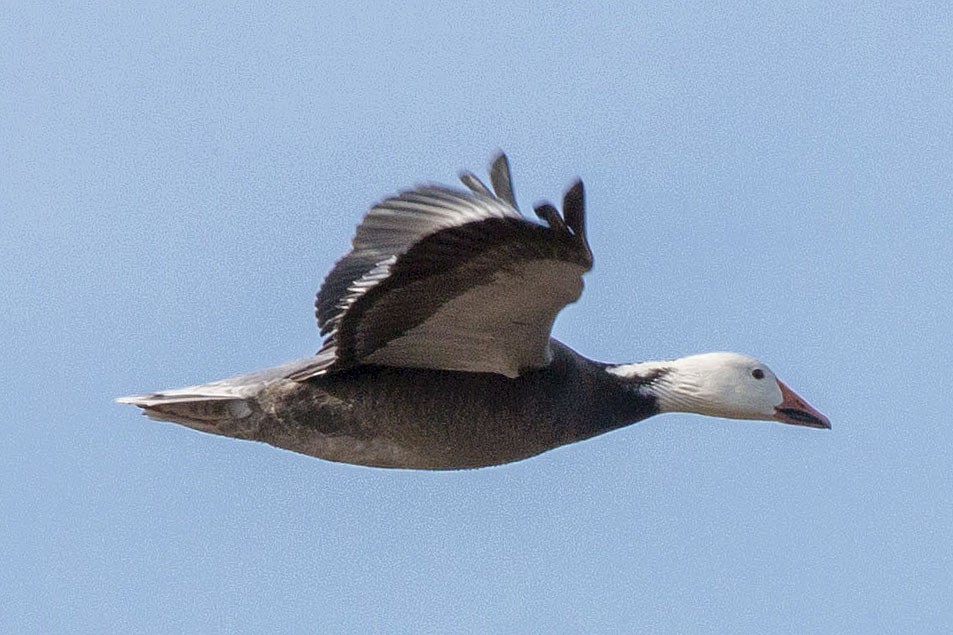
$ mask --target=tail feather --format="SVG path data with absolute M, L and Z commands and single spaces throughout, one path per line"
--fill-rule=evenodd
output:
M 267 385 L 268 381 L 258 373 L 253 373 L 196 386 L 121 397 L 114 401 L 118 403 L 135 405 L 143 409 L 143 414 L 155 420 L 170 421 L 208 432 L 220 432 L 224 424 L 237 423 L 253 414 L 255 400 L 259 392 Z
M 153 419 L 170 421 L 186 425 L 201 424 L 203 429 L 208 426 L 214 426 L 220 422 L 243 418 L 252 414 L 252 407 L 247 399 L 192 393 L 174 394 L 178 391 L 171 391 L 129 396 L 116 399 L 117 403 L 135 405 L 143 409 L 143 413 Z
M 276 381 L 286 381 L 287 375 L 312 363 L 310 357 L 285 364 L 281 366 L 200 385 L 116 398 L 117 403 L 134 405 L 143 409 L 143 414 L 157 420 L 170 421 L 208 432 L 235 435 L 235 429 L 244 427 L 243 420 L 248 420 L 257 409 L 257 395 L 269 384 Z

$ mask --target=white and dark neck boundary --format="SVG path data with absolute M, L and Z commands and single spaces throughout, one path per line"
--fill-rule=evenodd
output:
M 635 383 L 641 391 L 655 397 L 657 408 L 660 413 L 673 412 L 698 412 L 697 403 L 693 396 L 698 387 L 694 382 L 689 382 L 679 368 L 681 360 L 654 360 L 642 362 L 606 366 L 606 372 L 621 379 Z

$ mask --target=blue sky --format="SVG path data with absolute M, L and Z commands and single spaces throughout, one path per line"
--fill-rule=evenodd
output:
M 819 632 L 949 632 L 953 627 L 953 471 L 950 391 L 953 330 L 953 11 L 945 5 L 718 4 L 717 8 L 611 3 L 543 10 L 522 2 L 273 7 L 262 3 L 159 7 L 115 2 L 81 7 L 23 4 L 5 8 L 0 23 L 0 269 L 3 414 L 0 418 L 0 632 Z M 317 350 L 312 296 L 369 204 L 395 190 L 426 181 L 452 182 L 462 167 L 481 173 L 497 149 L 509 152 L 521 205 L 557 198 L 576 175 L 586 180 L 595 264 L 582 299 L 557 320 L 555 335 L 590 358 L 624 362 L 727 349 L 757 355 L 833 421 L 832 431 L 670 414 L 514 465 L 456 473 L 401 472 L 343 466 L 148 420 L 111 400 L 118 395 L 201 382 L 276 364 Z

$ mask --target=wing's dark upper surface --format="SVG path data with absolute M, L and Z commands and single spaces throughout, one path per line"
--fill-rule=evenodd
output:
M 325 342 L 313 365 L 291 375 L 300 380 L 360 364 L 496 373 L 512 377 L 550 362 L 549 333 L 556 314 L 567 304 L 577 300 L 582 290 L 582 275 L 592 267 L 592 256 L 586 241 L 582 182 L 577 182 L 565 195 L 563 217 L 549 204 L 539 206 L 535 211 L 548 225 L 525 220 L 516 208 L 507 159 L 501 154 L 491 168 L 492 191 L 470 172 L 460 176 L 469 191 L 426 185 L 385 200 L 372 208 L 356 231 L 352 251 L 339 261 L 325 279 L 316 301 L 316 314 Z

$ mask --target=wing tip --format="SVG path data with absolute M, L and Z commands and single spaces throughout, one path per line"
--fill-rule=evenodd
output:
M 495 195 L 510 205 L 515 209 L 518 209 L 514 193 L 512 176 L 509 161 L 507 156 L 504 152 L 499 151 L 491 163 L 489 172 L 491 181 Z
M 588 265 L 592 265 L 592 254 L 588 242 L 585 218 L 585 198 L 584 185 L 582 179 L 576 179 L 566 191 L 563 200 L 563 209 L 561 214 L 552 203 L 545 201 L 538 204 L 533 208 L 538 217 L 546 222 L 551 229 L 578 243 L 585 253 Z
M 567 190 L 564 195 L 563 202 L 563 212 L 566 223 L 573 231 L 576 235 L 583 239 L 586 237 L 585 216 L 585 191 L 582 179 L 577 179 Z

